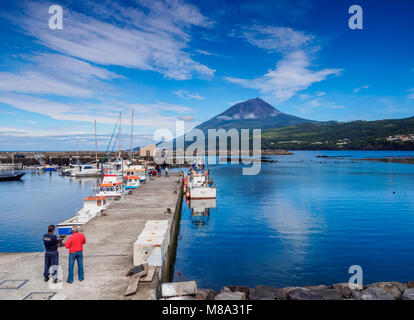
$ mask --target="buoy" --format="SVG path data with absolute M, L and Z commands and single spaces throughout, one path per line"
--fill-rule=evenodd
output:
M 187 198 L 190 198 L 190 194 L 189 189 L 186 193 Z

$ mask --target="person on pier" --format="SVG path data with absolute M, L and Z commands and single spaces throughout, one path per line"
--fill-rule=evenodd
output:
M 78 269 L 78 277 L 79 281 L 84 281 L 83 257 L 83 246 L 86 242 L 84 234 L 80 233 L 77 225 L 72 228 L 72 234 L 66 242 L 65 244 L 65 248 L 69 249 L 69 256 L 68 275 L 67 282 L 72 284 L 73 280 L 73 273 L 75 260 L 77 261 Z
M 56 235 L 54 235 L 55 227 L 54 225 L 49 225 L 48 229 L 48 233 L 44 234 L 43 239 L 46 252 L 45 253 L 44 277 L 45 282 L 49 281 L 50 275 L 52 272 L 52 277 L 54 280 L 54 282 L 57 282 L 57 268 L 59 261 L 58 245 L 60 241 Z

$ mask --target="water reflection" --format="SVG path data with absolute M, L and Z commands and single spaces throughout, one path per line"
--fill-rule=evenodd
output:
M 200 228 L 207 225 L 209 221 L 210 215 L 210 209 L 215 209 L 216 207 L 216 199 L 199 199 L 195 200 L 191 200 L 189 204 L 189 205 L 191 209 L 191 217 L 192 225 L 197 228 Z

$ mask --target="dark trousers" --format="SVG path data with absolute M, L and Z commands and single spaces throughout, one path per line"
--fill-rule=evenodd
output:
M 50 271 L 51 266 L 58 265 L 59 261 L 59 255 L 58 251 L 46 251 L 45 254 L 44 278 L 49 278 L 49 274 L 51 270 Z M 57 267 L 55 271 L 54 269 L 53 272 L 52 276 L 55 276 L 57 273 Z

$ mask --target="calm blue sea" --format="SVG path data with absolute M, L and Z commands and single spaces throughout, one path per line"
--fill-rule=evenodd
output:
M 414 165 L 390 163 L 355 161 L 359 158 L 379 158 L 389 156 L 414 156 L 414 152 L 304 151 L 295 151 L 293 156 L 271 156 L 277 163 L 263 163 L 260 176 L 241 176 L 241 167 L 236 165 L 211 166 L 211 175 L 217 185 L 216 209 L 210 209 L 210 215 L 200 218 L 192 217 L 188 204 L 184 201 L 175 268 L 175 279 L 196 280 L 199 287 L 218 289 L 225 285 L 246 285 L 252 287 L 260 284 L 280 287 L 326 284 L 349 281 L 348 269 L 352 265 L 361 265 L 365 283 L 393 280 L 403 281 L 414 280 Z M 333 155 L 351 156 L 342 159 L 316 158 L 317 155 Z
M 34 170 L 26 172 L 21 181 L 0 182 L 0 252 L 19 252 L 40 251 L 44 251 L 42 236 L 47 230 L 48 225 L 57 223 L 74 216 L 76 209 L 80 209 L 83 205 L 83 198 L 92 194 L 92 184 L 96 184 L 96 179 L 75 179 L 67 177 L 61 177 L 55 172 L 47 172 L 45 173 Z
M 199 287 L 216 288 L 232 284 L 254 286 L 260 284 L 283 286 L 325 284 L 348 281 L 348 267 L 357 264 L 364 269 L 364 283 L 391 280 L 407 281 L 414 279 L 414 165 L 356 161 L 355 159 L 394 156 L 414 156 L 414 152 L 403 152 L 295 151 L 293 156 L 273 156 L 277 163 L 263 163 L 260 176 L 241 176 L 241 167 L 236 165 L 211 166 L 211 174 L 218 187 L 216 208 L 210 210 L 210 216 L 201 219 L 191 216 L 191 210 L 184 201 L 180 230 L 175 272 L 177 278 L 198 281 Z M 82 207 L 82 198 L 91 194 L 91 187 L 97 179 L 72 179 L 52 173 L 29 171 L 20 182 L 0 182 L 0 252 L 33 251 L 43 250 L 42 236 L 49 224 L 55 224 L 74 215 L 76 209 Z M 352 156 L 341 159 L 316 158 L 316 155 L 341 155 Z

